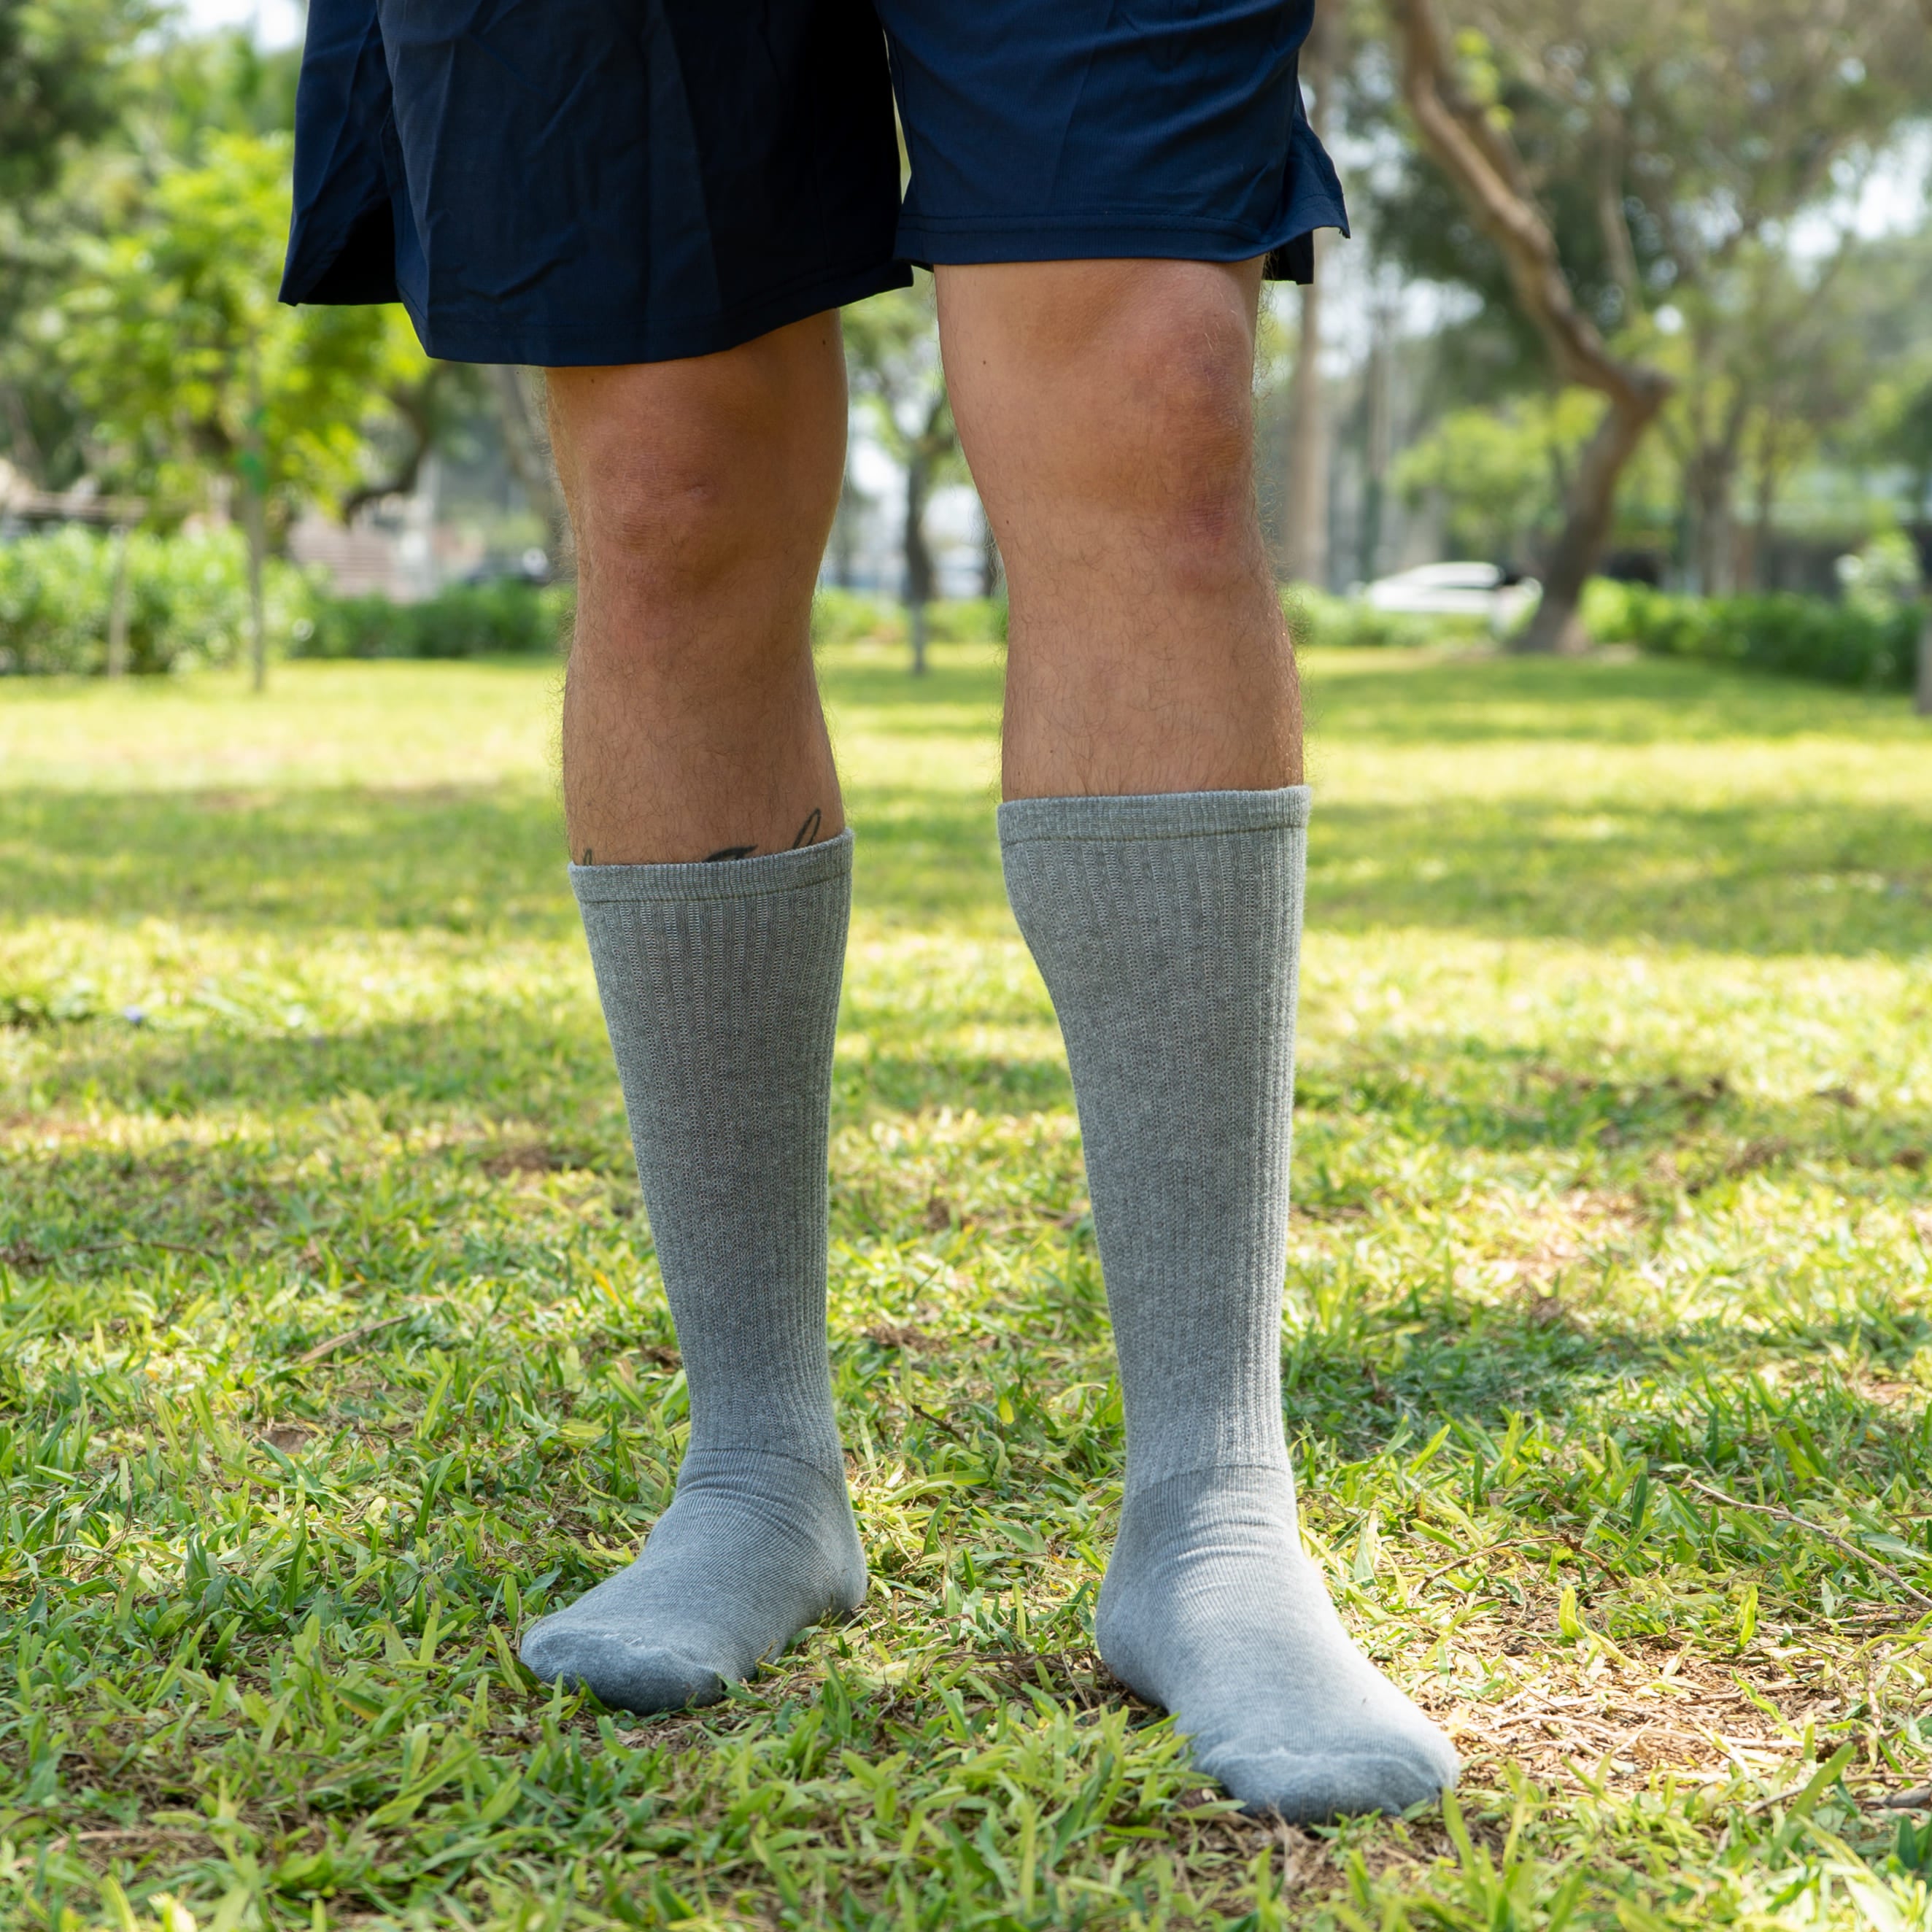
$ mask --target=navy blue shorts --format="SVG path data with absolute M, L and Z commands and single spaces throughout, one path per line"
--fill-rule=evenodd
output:
M 293 224 L 281 297 L 294 303 L 404 302 L 430 353 L 454 360 L 557 365 L 652 362 L 710 352 L 910 279 L 908 266 L 1113 256 L 1268 261 L 1276 277 L 1306 279 L 1312 230 L 1347 221 L 1335 172 L 1308 126 L 1296 75 L 1313 0 L 311 0 L 298 101 Z M 910 165 L 903 200 L 895 93 Z

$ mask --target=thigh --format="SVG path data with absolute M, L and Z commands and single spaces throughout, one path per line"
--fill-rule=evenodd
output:
M 388 252 L 387 295 L 405 301 L 431 352 L 459 359 L 562 365 L 639 362 L 710 353 L 907 278 L 892 256 L 899 175 L 888 75 L 870 0 L 765 0 L 756 7 L 688 0 L 314 0 L 298 109 L 296 207 L 286 291 L 292 300 L 370 300 L 370 261 Z
M 928 264 L 1138 256 L 1228 262 L 1286 255 L 1315 227 L 1346 225 L 1339 184 L 1302 111 L 1297 59 L 1313 17 L 1310 0 L 881 0 L 912 172 L 898 232 L 901 254 Z

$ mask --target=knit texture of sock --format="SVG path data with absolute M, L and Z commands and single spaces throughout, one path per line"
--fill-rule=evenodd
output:
M 1309 793 L 1285 790 L 1022 800 L 1000 807 L 1000 826 L 1008 893 L 1059 1015 L 1072 1075 L 1125 1405 L 1129 1455 L 1121 1527 L 1097 1611 L 1102 1657 L 1130 1689 L 1173 1713 L 1202 1767 L 1245 1803 L 1298 1822 L 1408 1807 L 1453 1783 L 1459 1764 L 1447 1740 L 1352 1644 L 1300 1542 L 1280 1408 L 1281 1302 L 1286 1252 L 1294 1018 Z
M 538 1678 L 582 1682 L 608 1705 L 643 1713 L 714 1700 L 823 1616 L 856 1608 L 867 1585 L 832 1401 L 826 1334 L 827 1137 L 832 1062 L 849 905 L 852 838 L 850 834 L 795 852 L 716 863 L 571 867 L 617 1066 L 646 1209 L 680 1343 L 689 1396 L 690 1438 L 674 1498 L 636 1562 L 529 1630 L 520 1654 Z

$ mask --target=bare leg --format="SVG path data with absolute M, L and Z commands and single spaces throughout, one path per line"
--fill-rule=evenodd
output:
M 940 268 L 938 290 L 946 369 L 962 440 L 1009 572 L 1012 602 L 1004 759 L 1008 798 L 1274 788 L 1300 780 L 1300 720 L 1294 670 L 1259 528 L 1253 492 L 1251 382 L 1260 265 L 1084 261 Z
M 1174 1714 L 1201 1767 L 1242 1801 L 1297 1822 L 1408 1806 L 1452 1782 L 1458 1765 L 1448 1742 L 1354 1647 L 1300 1545 L 1280 1387 L 1296 985 L 1306 820 L 1294 669 L 1262 550 L 1252 490 L 1250 385 L 1258 268 L 1100 261 L 941 270 L 940 315 L 956 417 L 1010 570 L 1012 606 L 1000 841 L 1012 904 L 1050 989 L 1068 1048 L 1120 1369 L 1129 1448 L 1120 1531 L 1096 1611 L 1098 1648 L 1120 1680 Z
M 849 901 L 850 856 L 808 650 L 809 597 L 839 488 L 844 425 L 844 373 L 835 317 L 822 316 L 718 356 L 646 367 L 555 373 L 552 412 L 581 564 L 580 618 L 566 690 L 564 772 L 576 891 L 620 1076 L 651 1232 L 682 1354 L 691 1429 L 675 1496 L 636 1560 L 526 1632 L 522 1656 L 542 1678 L 587 1684 L 608 1704 L 644 1713 L 718 1698 L 824 1615 L 856 1609 L 867 1587 L 864 1558 L 848 1493 L 826 1351 L 826 1153 L 830 1083 Z
M 843 828 L 842 806 L 812 666 L 808 626 L 813 585 L 836 506 L 844 448 L 847 396 L 837 316 L 827 313 L 717 356 L 630 367 L 553 370 L 549 378 L 554 442 L 577 536 L 580 591 L 563 712 L 564 794 L 571 853 L 579 862 L 643 863 L 703 860 L 725 852 L 770 853 L 832 837 Z

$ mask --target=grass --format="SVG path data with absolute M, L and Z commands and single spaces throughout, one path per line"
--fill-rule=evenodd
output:
M 1932 1777 L 1932 740 L 1902 703 L 1664 664 L 1316 654 L 1313 843 L 1285 1382 L 1313 1550 L 1362 1642 L 1452 1730 L 1470 1766 L 1457 1809 L 1300 1834 L 1238 1817 L 1092 1655 L 1090 1612 L 1118 1500 L 1121 1430 L 1070 1093 L 1049 1006 L 1004 908 L 991 817 L 999 664 L 990 650 L 952 646 L 917 688 L 891 654 L 830 651 L 826 677 L 862 842 L 834 1121 L 832 1322 L 836 1379 L 875 1586 L 866 1611 L 714 1710 L 640 1723 L 532 1686 L 513 1660 L 520 1626 L 625 1562 L 670 1491 L 685 1398 L 562 864 L 550 755 L 554 674 L 513 666 L 291 666 L 260 703 L 216 676 L 151 687 L 0 687 L 0 1915 L 8 1928 L 602 1927 L 1572 1928 L 1928 1927 L 1932 1818 L 1881 1802 Z

